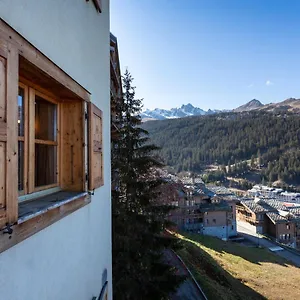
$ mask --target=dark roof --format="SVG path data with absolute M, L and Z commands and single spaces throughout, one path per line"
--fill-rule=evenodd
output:
M 255 213 L 275 212 L 278 210 L 287 210 L 287 209 L 282 203 L 282 202 L 275 200 L 260 200 L 257 202 L 254 200 L 244 200 L 240 202 L 242 203 L 241 204 L 245 206 Z
M 266 213 L 266 216 L 274 223 L 284 223 L 288 221 L 288 219 L 284 217 L 277 213 L 273 212 L 268 212 L 270 213 Z
M 300 207 L 289 207 L 288 210 L 290 212 L 296 216 L 299 216 L 300 218 Z
M 292 213 L 290 213 L 285 216 L 281 215 L 278 213 L 268 213 L 266 214 L 273 223 L 285 223 L 291 221 L 300 221 L 300 215 L 296 215 Z
M 110 38 L 113 42 L 117 43 L 117 39 L 111 32 L 110 34 Z
M 228 203 L 225 201 L 220 201 L 222 202 L 214 203 L 204 203 L 199 205 L 199 209 L 201 212 L 216 211 L 230 211 L 232 210 Z

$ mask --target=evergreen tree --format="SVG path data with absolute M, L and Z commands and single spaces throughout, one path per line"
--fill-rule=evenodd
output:
M 158 174 L 157 169 L 162 166 L 153 154 L 157 147 L 148 143 L 147 131 L 140 128 L 141 122 L 140 112 L 142 105 L 141 99 L 135 99 L 135 89 L 132 85 L 133 78 L 127 70 L 123 78 L 123 97 L 117 114 L 120 118 L 120 138 L 112 144 L 113 173 L 118 172 L 118 181 L 117 188 L 112 192 L 113 210 L 113 267 L 114 299 L 168 299 L 171 292 L 175 291 L 182 278 L 175 275 L 175 269 L 164 262 L 164 251 L 169 248 L 177 246 L 177 240 L 164 236 L 164 230 L 167 224 L 165 217 L 170 210 L 169 206 L 161 205 L 158 200 L 158 187 L 163 183 Z

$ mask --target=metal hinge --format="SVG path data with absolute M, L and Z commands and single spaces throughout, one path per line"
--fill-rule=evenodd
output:
M 93 191 L 88 191 L 88 195 L 94 195 L 94 193 L 95 189 L 91 190 Z
M 88 112 L 85 112 L 85 120 L 89 119 L 88 118 Z
M 3 230 L 3 234 L 7 234 L 11 235 L 13 232 L 12 225 L 8 223 L 7 223 L 4 229 Z

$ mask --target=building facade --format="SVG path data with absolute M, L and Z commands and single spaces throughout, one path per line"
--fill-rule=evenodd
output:
M 277 242 L 293 248 L 297 248 L 300 249 L 300 207 L 293 203 L 283 202 L 275 200 L 269 200 L 256 198 L 255 200 L 245 200 L 240 202 L 237 206 L 237 220 L 243 222 L 240 224 L 254 231 L 259 234 L 264 234 L 275 240 Z
M 206 235 L 215 236 L 225 240 L 237 234 L 235 208 L 235 201 L 226 201 L 219 197 L 211 197 L 212 193 L 204 187 L 193 190 L 184 188 L 184 186 L 179 184 L 171 184 L 165 193 L 164 203 L 170 203 L 176 208 L 170 212 L 168 219 L 175 224 L 178 229 L 182 230 L 191 231 Z
M 65 299 L 97 299 L 101 293 L 102 299 L 112 299 L 111 199 L 110 136 L 110 60 L 109 0 L 20 1 L 16 0 L 2 0 L 0 4 L 0 183 L 0 298 L 10 300 Z

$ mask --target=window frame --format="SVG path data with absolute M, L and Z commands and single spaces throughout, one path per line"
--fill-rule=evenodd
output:
M 23 190 L 18 190 L 18 193 L 19 197 L 27 194 L 28 188 L 28 177 L 27 179 L 28 173 L 28 160 L 26 159 L 26 155 L 28 151 L 28 125 L 26 121 L 27 120 L 29 111 L 28 102 L 29 95 L 28 94 L 28 89 L 26 85 L 19 81 L 18 86 L 18 87 L 23 89 L 24 91 L 24 135 L 23 137 L 18 135 L 18 142 L 20 142 L 20 141 L 24 143 L 24 150 L 23 159 L 24 163 L 23 170 L 24 175 L 23 182 Z
M 60 161 L 62 146 L 61 148 L 60 120 L 61 116 L 60 111 L 60 104 L 59 100 L 48 96 L 39 91 L 38 89 L 29 87 L 29 103 L 30 111 L 34 112 L 34 116 L 29 116 L 29 122 L 35 122 L 35 110 L 34 103 L 36 96 L 37 96 L 51 103 L 56 105 L 57 112 L 56 125 L 56 142 L 52 141 L 37 139 L 35 137 L 35 131 L 33 126 L 29 126 L 30 133 L 29 136 L 29 156 L 34 154 L 34 158 L 29 159 L 29 164 L 33 170 L 33 175 L 29 179 L 32 183 L 29 185 L 33 187 L 33 193 L 50 189 L 55 188 L 60 188 L 61 185 L 60 176 L 61 161 Z M 35 186 L 35 144 L 41 144 L 55 146 L 57 147 L 56 168 L 57 178 L 56 183 L 46 185 L 38 187 Z M 31 146 L 34 149 L 30 149 Z
M 18 141 L 24 141 L 24 178 L 23 180 L 24 190 L 19 191 L 18 203 L 28 200 L 31 200 L 38 197 L 61 190 L 61 182 L 60 178 L 61 170 L 61 154 L 62 148 L 61 144 L 60 123 L 61 123 L 60 102 L 55 96 L 49 96 L 35 85 L 34 88 L 31 84 L 20 79 L 18 87 L 24 89 L 24 105 L 25 109 L 24 118 L 24 138 L 18 137 Z M 35 184 L 35 144 L 42 144 L 57 146 L 56 166 L 57 172 L 57 182 L 52 184 L 36 187 Z M 34 104 L 36 95 L 37 96 L 55 105 L 57 110 L 56 126 L 57 130 L 56 135 L 56 141 L 52 142 L 35 138 L 35 108 Z
M 3 67 L 0 76 L 6 76 L 5 87 L 5 94 L 0 95 L 7 105 L 5 115 L 9 116 L 7 124 L 1 121 L 1 142 L 7 144 L 5 152 L 0 153 L 4 158 L 6 168 L 3 176 L 6 190 L 0 213 L 0 231 L 6 230 L 8 234 L 0 234 L 0 253 L 19 243 L 38 232 L 91 202 L 91 197 L 88 191 L 86 163 L 90 161 L 90 157 L 85 154 L 89 152 L 90 140 L 87 145 L 84 139 L 89 133 L 85 131 L 86 123 L 84 106 L 91 104 L 91 94 L 47 57 L 43 54 L 0 18 L 0 57 Z M 55 203 L 50 207 L 26 216 L 23 220 L 19 215 L 19 198 L 26 200 L 33 196 L 41 197 L 43 193 L 54 193 L 57 188 L 53 188 L 29 194 L 22 195 L 22 191 L 18 192 L 18 143 L 19 139 L 18 130 L 18 88 L 20 83 L 27 85 L 43 93 L 43 97 L 57 95 L 62 101 L 61 106 L 65 114 L 75 108 L 76 116 L 80 116 L 81 124 L 80 133 L 84 143 L 76 142 L 78 136 L 75 132 L 71 143 L 77 143 L 74 151 L 78 148 L 82 159 L 74 170 L 82 173 L 72 186 L 75 192 L 79 190 L 84 192 L 78 193 L 76 197 L 68 198 L 60 203 Z M 63 177 L 59 177 L 63 188 L 67 188 L 69 184 L 62 181 Z M 72 122 L 72 128 L 77 127 L 79 120 Z M 27 70 L 37 72 L 23 76 Z M 25 134 L 29 134 L 29 130 L 24 129 L 24 144 L 25 142 Z M 74 100 L 77 105 L 64 104 Z M 65 147 L 65 140 L 60 146 Z M 30 95 L 25 97 L 29 99 Z M 50 86 L 54 87 L 53 91 Z M 65 127 L 62 122 L 61 126 Z M 26 186 L 25 182 L 24 191 Z

